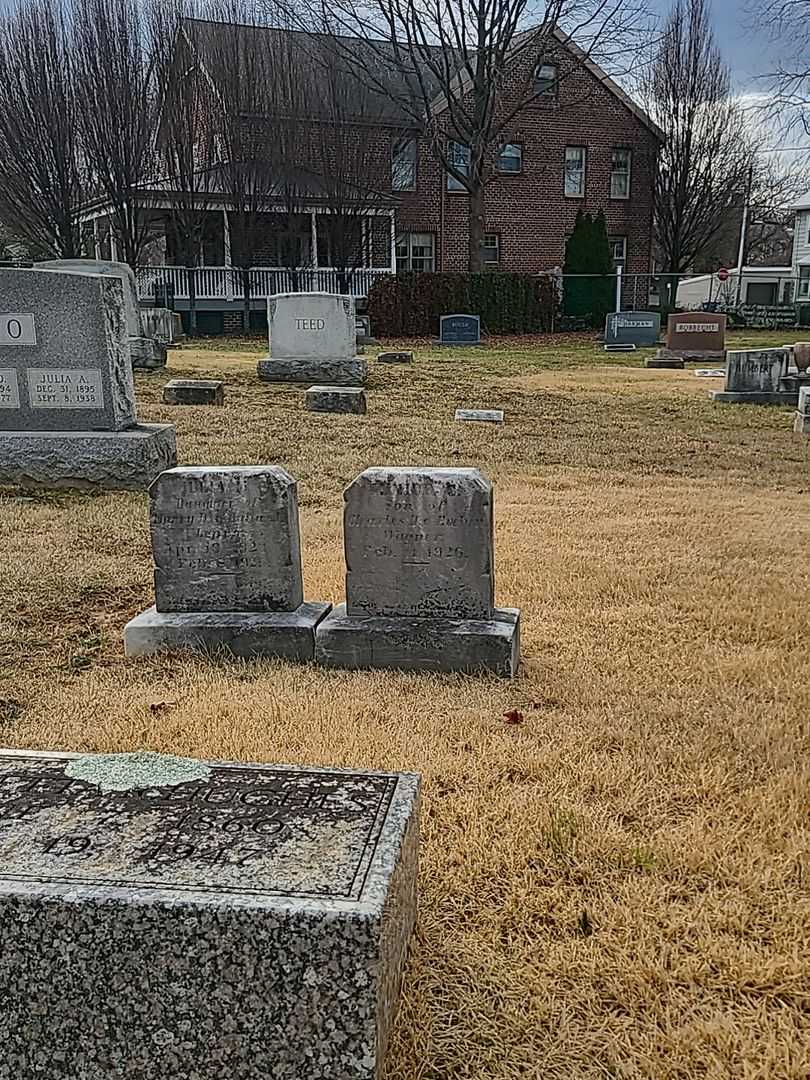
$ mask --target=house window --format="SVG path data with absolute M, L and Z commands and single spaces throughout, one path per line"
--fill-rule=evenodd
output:
M 624 273 L 626 262 L 627 237 L 610 237 L 609 242 L 615 272 L 620 266 Z
M 481 248 L 482 263 L 485 265 L 498 265 L 500 262 L 500 234 L 486 233 L 483 237 Z
M 433 234 L 427 233 L 404 233 L 397 236 L 396 249 L 397 271 L 429 272 L 434 270 L 434 246 L 435 242 Z
M 392 190 L 399 191 L 412 191 L 416 189 L 417 158 L 417 138 L 410 136 L 394 139 L 392 147 Z
M 810 297 L 810 266 L 803 266 L 799 268 L 799 282 L 798 297 L 804 299 Z
M 522 172 L 522 145 L 508 143 L 501 146 L 497 158 L 497 170 L 502 173 L 516 174 Z
M 455 141 L 450 141 L 448 147 L 448 159 L 458 172 L 466 176 L 469 174 L 471 154 L 469 146 Z M 466 191 L 465 186 L 448 172 L 447 177 L 447 191 Z
M 545 102 L 551 102 L 556 101 L 558 89 L 558 69 L 556 65 L 540 62 L 534 69 L 534 92 L 538 100 Z
M 581 197 L 585 196 L 586 174 L 586 147 L 568 146 L 565 151 L 565 178 L 564 187 L 565 195 L 569 197 Z
M 610 197 L 616 199 L 626 199 L 630 197 L 631 174 L 631 150 L 622 148 L 614 148 L 612 155 L 610 190 Z

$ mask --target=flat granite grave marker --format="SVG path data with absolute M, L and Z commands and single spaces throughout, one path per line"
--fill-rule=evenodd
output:
M 131 656 L 185 648 L 203 651 L 225 648 L 237 656 L 275 656 L 303 662 L 314 658 L 314 628 L 330 609 L 329 603 L 304 603 L 303 594 L 296 481 L 282 468 L 274 466 L 229 467 L 214 466 L 202 468 L 177 468 L 164 472 L 150 488 L 150 520 L 154 560 L 155 605 L 129 622 L 124 630 L 125 652 Z
M 94 274 L 115 277 L 122 282 L 129 343 L 130 358 L 134 368 L 152 370 L 166 366 L 167 358 L 166 345 L 147 333 L 140 308 L 135 274 L 129 265 L 121 262 L 85 259 L 44 260 L 35 264 L 36 269 L 66 273 Z
M 176 462 L 175 434 L 172 425 L 137 425 L 132 370 L 128 354 L 122 287 L 115 277 L 23 269 L 0 269 L 0 450 L 0 483 L 53 487 L 146 488 L 159 473 Z
M 305 407 L 308 411 L 334 413 L 355 414 L 365 414 L 367 410 L 367 403 L 364 389 L 358 387 L 312 386 L 306 391 L 305 400 Z
M 198 379 L 172 379 L 164 386 L 162 398 L 164 404 L 177 405 L 201 405 L 224 406 L 224 383 L 220 380 Z
M 316 635 L 316 661 L 327 666 L 351 668 L 400 668 L 406 670 L 473 671 L 488 670 L 508 677 L 515 673 L 519 658 L 519 610 L 494 608 L 493 512 L 491 483 L 476 469 L 371 468 L 362 473 L 345 491 L 344 535 L 346 562 L 346 602 L 320 623 Z
M 276 294 L 268 298 L 268 324 L 270 339 L 269 357 L 258 361 L 258 376 L 262 381 L 316 383 L 325 385 L 364 386 L 367 379 L 367 362 L 356 355 L 356 333 L 354 301 L 348 296 L 323 293 Z
M 454 415 L 455 421 L 473 421 L 495 423 L 504 423 L 504 411 L 492 409 L 488 410 L 460 409 L 456 409 Z
M 0 1076 L 110 1080 L 114 1077 L 211 1080 L 379 1080 L 397 1003 L 417 904 L 419 776 L 405 774 L 198 761 L 155 754 L 93 755 L 0 751 L 0 921 L 3 927 Z
M 611 313 L 606 316 L 605 336 L 604 343 L 606 347 L 620 345 L 632 345 L 640 348 L 658 345 L 660 334 L 660 313 L 647 311 L 639 312 L 624 311 Z
M 480 344 L 480 316 L 468 314 L 454 314 L 440 317 L 440 332 L 439 345 L 452 345 L 463 344 L 476 345 Z

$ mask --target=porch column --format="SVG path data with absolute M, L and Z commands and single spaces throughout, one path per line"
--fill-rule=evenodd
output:
M 227 271 L 225 275 L 226 281 L 226 301 L 231 302 L 234 300 L 233 274 L 229 271 L 232 266 L 232 260 L 231 237 L 228 212 L 224 207 L 222 211 L 223 221 L 224 264 Z
M 117 238 L 111 223 L 109 229 L 109 235 L 111 255 L 111 261 L 120 261 L 119 256 L 119 248 Z
M 314 269 L 318 269 L 318 241 L 317 232 L 316 213 L 313 209 L 311 213 L 311 263 Z
M 395 211 L 391 209 L 390 214 L 391 246 L 391 272 L 396 274 L 397 270 L 396 245 L 396 240 L 397 236 L 396 229 L 396 222 Z
M 93 234 L 94 256 L 95 260 L 100 260 L 101 256 L 100 251 L 99 220 L 98 217 L 94 217 L 92 222 L 93 226 Z

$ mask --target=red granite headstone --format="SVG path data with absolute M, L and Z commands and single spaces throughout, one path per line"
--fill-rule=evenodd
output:
M 726 315 L 707 312 L 688 312 L 670 315 L 668 319 L 667 340 L 667 349 L 673 352 L 684 353 L 722 353 L 725 348 Z

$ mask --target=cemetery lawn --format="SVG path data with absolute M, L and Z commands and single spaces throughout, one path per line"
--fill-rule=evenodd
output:
M 495 481 L 497 603 L 523 608 L 523 669 L 518 679 L 332 672 L 271 662 L 214 664 L 203 658 L 124 659 L 121 639 L 124 622 L 153 602 L 146 495 L 0 492 L 0 532 L 5 557 L 0 594 L 0 743 L 10 747 L 92 751 L 154 749 L 198 757 L 420 771 L 424 778 L 420 916 L 388 1064 L 388 1080 L 569 1080 L 573 1078 L 806 1078 L 810 1073 L 810 821 L 810 624 L 810 439 L 793 434 L 790 409 L 713 405 L 706 394 L 722 381 L 697 378 L 692 371 L 645 371 L 643 355 L 605 355 L 593 339 L 576 337 L 491 343 L 465 352 L 418 345 L 414 367 L 371 365 L 367 417 L 305 413 L 302 388 L 259 384 L 254 373 L 262 342 L 212 342 L 171 352 L 168 373 L 136 377 L 141 420 L 175 422 L 181 464 L 283 464 L 299 481 L 306 599 L 342 599 L 341 488 L 369 465 L 477 466 Z M 225 378 L 225 408 L 161 406 L 161 385 L 173 376 Z M 505 409 L 505 426 L 453 423 L 456 407 Z M 731 346 L 780 344 L 802 335 L 732 334 Z

